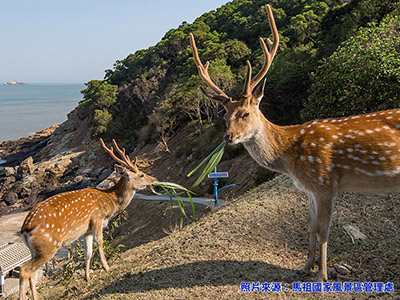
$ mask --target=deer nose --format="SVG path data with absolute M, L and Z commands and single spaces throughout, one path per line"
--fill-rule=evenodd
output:
M 233 140 L 233 135 L 232 133 L 228 133 L 224 135 L 224 139 L 226 143 L 231 143 Z

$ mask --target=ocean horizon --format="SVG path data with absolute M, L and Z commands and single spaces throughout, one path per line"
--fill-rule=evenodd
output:
M 24 85 L 0 85 L 0 142 L 22 138 L 49 127 L 53 125 L 58 125 L 67 120 L 67 114 L 74 109 L 82 98 L 80 91 L 85 88 L 85 84 L 74 84 L 54 83 L 52 84 L 40 83 Z

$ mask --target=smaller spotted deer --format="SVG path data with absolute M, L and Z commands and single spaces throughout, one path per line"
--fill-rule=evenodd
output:
M 133 163 L 125 153 L 125 149 L 120 149 L 114 139 L 113 141 L 114 147 L 123 159 L 118 158 L 114 153 L 113 148 L 108 149 L 101 138 L 102 147 L 118 162 L 124 166 L 116 165 L 116 170 L 121 176 L 118 182 L 111 188 L 104 190 L 89 188 L 57 194 L 38 204 L 29 212 L 20 230 L 24 241 L 31 251 L 32 259 L 21 268 L 19 286 L 20 290 L 19 299 L 26 299 L 26 283 L 29 278 L 33 299 L 38 299 L 35 284 L 35 273 L 42 265 L 52 258 L 60 247 L 71 243 L 83 235 L 85 236 L 86 258 L 85 278 L 89 281 L 90 261 L 92 254 L 93 236 L 98 244 L 100 259 L 105 271 L 109 270 L 103 251 L 103 239 L 102 230 L 107 224 L 109 219 L 121 212 L 128 206 L 137 190 L 141 190 L 154 183 L 156 179 L 138 170 L 135 159 Z

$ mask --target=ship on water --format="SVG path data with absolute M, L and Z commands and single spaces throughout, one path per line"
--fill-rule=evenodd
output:
M 25 83 L 18 81 L 11 81 L 9 82 L 5 82 L 4 85 L 27 85 L 27 83 Z

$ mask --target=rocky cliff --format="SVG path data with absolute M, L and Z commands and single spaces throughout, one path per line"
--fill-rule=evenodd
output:
M 4 165 L 4 169 L 0 171 L 0 213 L 4 213 L 27 208 L 44 199 L 58 192 L 84 187 L 95 184 L 108 176 L 111 172 L 112 162 L 106 160 L 107 166 L 103 161 L 98 159 L 98 145 L 93 145 L 88 122 L 79 118 L 75 110 L 68 115 L 68 120 L 59 126 L 53 126 L 28 137 L 13 141 L 7 141 L 0 144 L 1 158 L 7 161 Z
M 0 170 L 0 214 L 26 209 L 54 194 L 65 191 L 97 185 L 112 173 L 114 163 L 101 147 L 98 138 L 92 136 L 90 119 L 84 116 L 76 109 L 68 115 L 68 120 L 58 126 L 53 126 L 31 136 L 14 141 L 7 141 L 0 144 L 0 158 L 5 160 L 4 169 Z M 219 144 L 219 139 L 210 126 L 210 132 L 204 131 L 200 137 L 196 126 L 192 125 L 184 128 L 162 146 L 155 139 L 141 140 L 136 141 L 131 145 L 126 146 L 127 152 L 137 156 L 139 167 L 146 172 L 155 176 L 161 181 L 169 181 L 178 183 L 188 187 L 194 182 L 196 176 L 189 179 L 185 176 L 205 157 L 198 153 L 207 153 Z M 219 167 L 219 171 L 229 171 L 230 177 L 220 182 L 221 185 L 234 183 L 238 185 L 231 189 L 224 196 L 239 194 L 258 183 L 270 177 L 271 173 L 261 170 L 245 151 L 238 149 L 228 149 Z M 207 179 L 195 191 L 200 195 L 212 195 L 212 181 Z M 204 147 L 203 151 L 199 151 L 198 147 Z

